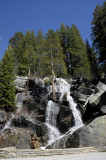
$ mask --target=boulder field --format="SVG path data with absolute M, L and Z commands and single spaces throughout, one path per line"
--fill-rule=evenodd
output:
M 64 94 L 62 102 L 59 101 L 61 94 L 59 91 L 55 93 L 56 97 L 54 101 L 52 97 L 52 91 L 50 94 L 51 83 L 51 79 L 47 77 L 43 79 L 37 78 L 32 78 L 28 79 L 28 77 L 21 77 L 17 76 L 15 80 L 16 92 L 16 100 L 17 110 L 13 113 L 8 111 L 7 113 L 4 109 L 0 110 L 0 148 L 7 147 L 15 146 L 16 148 L 27 149 L 31 148 L 30 143 L 31 145 L 31 137 L 35 135 L 37 138 L 35 143 L 39 141 L 39 147 L 43 146 L 47 143 L 48 139 L 48 128 L 45 123 L 46 117 L 46 108 L 49 100 L 52 100 L 58 106 L 58 110 L 55 111 L 57 115 L 56 122 L 56 126 L 62 135 L 65 135 L 63 139 L 56 145 L 57 141 L 47 147 L 50 148 L 61 148 L 88 147 L 92 146 L 97 147 L 106 146 L 106 80 L 101 80 L 95 83 L 84 79 L 83 80 L 79 79 L 69 79 L 65 80 L 71 85 L 70 94 L 73 98 L 75 103 L 77 103 L 77 108 L 81 113 L 82 118 L 84 126 L 75 131 L 72 135 L 70 134 L 66 134 L 70 128 L 74 126 L 75 123 L 73 115 L 68 103 L 67 99 L 67 95 Z M 56 80 L 55 83 L 56 85 Z

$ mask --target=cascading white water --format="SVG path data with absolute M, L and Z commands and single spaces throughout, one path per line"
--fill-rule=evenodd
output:
M 62 97 L 63 99 L 64 95 L 67 95 L 67 101 L 69 102 L 69 106 L 72 111 L 74 119 L 75 125 L 74 127 L 79 128 L 81 126 L 83 126 L 83 121 L 82 123 L 81 115 L 79 111 L 76 107 L 77 107 L 77 105 L 74 101 L 72 97 L 70 95 L 70 88 L 71 88 L 70 84 L 66 82 L 66 80 L 59 78 L 56 79 L 56 80 L 58 84 L 59 85 L 54 86 L 56 87 L 56 91 L 58 91 L 62 94 L 60 98 L 60 101 L 62 101 Z
M 66 82 L 67 81 L 61 78 L 56 78 L 55 91 L 55 92 L 59 92 L 61 93 L 60 100 L 61 101 L 63 101 L 64 95 L 66 95 L 65 98 L 66 96 L 68 103 L 69 101 L 69 106 L 72 111 L 74 119 L 75 124 L 74 125 L 73 127 L 68 130 L 70 131 L 68 131 L 63 135 L 60 134 L 56 127 L 56 119 L 57 115 L 55 115 L 56 111 L 55 113 L 55 106 L 56 104 L 54 102 L 50 101 L 48 103 L 47 108 L 46 112 L 47 110 L 46 117 L 46 123 L 48 126 L 50 130 L 49 132 L 54 133 L 52 134 L 48 133 L 50 134 L 49 138 L 49 142 L 48 145 L 52 143 L 57 140 L 58 142 L 61 138 L 62 140 L 66 135 L 71 134 L 79 128 L 83 126 L 83 121 L 82 123 L 81 115 L 77 108 L 76 109 L 77 105 L 73 100 L 73 99 L 70 95 L 70 88 L 71 88 L 70 84 Z M 50 91 L 51 93 L 51 88 Z
M 46 123 L 51 125 L 56 126 L 56 121 L 57 115 L 59 111 L 58 105 L 52 101 L 50 100 L 47 105 L 46 114 Z
M 46 125 L 47 125 L 49 130 L 48 134 L 49 138 L 48 145 L 54 142 L 61 134 L 56 126 L 56 123 L 57 115 L 59 112 L 59 108 L 57 104 L 50 100 L 47 105 L 46 112 Z

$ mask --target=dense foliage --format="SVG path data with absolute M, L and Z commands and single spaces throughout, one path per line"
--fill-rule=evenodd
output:
M 92 35 L 93 44 L 96 49 L 96 51 L 98 54 L 99 59 L 99 63 L 102 65 L 103 69 L 103 70 L 106 74 L 106 1 L 105 1 L 102 6 L 97 5 L 94 11 L 93 15 L 93 19 L 91 25 L 92 23 L 92 32 L 91 37 Z
M 89 78 L 91 77 L 91 73 L 90 66 L 88 59 L 88 55 L 86 53 L 86 46 L 83 40 L 82 39 L 80 34 L 79 31 L 75 25 L 72 25 L 71 29 L 70 30 L 70 48 L 69 46 L 68 51 L 70 59 L 71 70 L 71 74 L 77 77 L 84 77 Z
M 15 93 L 14 78 L 14 73 L 13 75 L 14 70 L 12 61 L 12 57 L 11 54 L 13 54 L 13 51 L 11 47 L 9 47 L 6 51 L 2 60 L 1 62 L 0 60 L 0 108 L 4 108 L 8 111 L 12 109 L 12 111 L 14 107 L 15 109 Z
M 50 29 L 44 36 L 42 31 L 39 29 L 35 37 L 34 31 L 27 31 L 25 35 L 21 32 L 15 33 L 13 37 L 9 41 L 9 46 L 5 53 L 3 58 L 0 62 L 0 107 L 9 110 L 14 108 L 15 104 L 15 94 L 14 77 L 15 75 L 28 76 L 34 76 L 43 78 L 49 76 L 64 77 L 62 78 L 71 77 L 81 77 L 89 79 L 95 79 L 100 78 L 100 73 L 106 74 L 106 0 L 102 6 L 97 5 L 95 9 L 93 14 L 92 27 L 92 32 L 91 36 L 93 41 L 93 47 L 91 47 L 88 41 L 84 42 L 78 29 L 74 24 L 70 28 L 67 24 L 66 26 L 62 23 L 60 27 L 56 32 Z M 95 51 L 96 48 L 96 53 Z
M 58 77 L 65 77 L 70 76 L 79 77 L 92 78 L 92 75 L 90 63 L 87 52 L 86 51 L 86 46 L 84 42 L 81 37 L 80 33 L 76 26 L 72 25 L 71 29 L 68 25 L 66 27 L 64 24 L 61 24 L 60 29 L 61 30 L 57 29 L 57 31 L 49 30 L 47 34 L 44 36 L 41 30 L 38 31 L 36 37 L 33 31 L 27 31 L 25 35 L 22 35 L 24 34 L 20 32 L 14 33 L 14 37 L 10 38 L 9 43 L 11 47 L 12 47 L 14 52 L 12 56 L 14 64 L 15 72 L 16 75 L 21 75 L 25 76 L 26 75 L 31 74 L 31 76 L 37 76 L 42 78 L 46 76 L 51 76 L 51 65 L 52 61 L 51 54 L 53 55 L 53 60 L 55 76 Z

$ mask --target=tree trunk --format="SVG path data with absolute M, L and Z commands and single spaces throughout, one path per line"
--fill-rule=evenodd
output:
M 26 92 L 28 92 L 28 88 L 29 80 L 31 76 L 30 72 L 30 68 L 29 66 L 28 77 L 28 81 L 26 87 Z
M 53 59 L 52 50 L 51 52 L 51 56 L 52 62 L 51 67 L 52 65 L 52 90 L 53 96 L 53 100 L 55 100 L 55 85 L 54 80 L 55 76 L 54 75 L 53 63 Z
M 29 69 L 28 77 L 29 79 L 31 75 L 30 72 L 30 67 Z

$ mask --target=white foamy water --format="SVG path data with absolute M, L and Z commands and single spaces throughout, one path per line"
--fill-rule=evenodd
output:
M 60 101 L 62 101 L 62 97 L 63 99 L 64 95 L 67 95 L 67 101 L 69 102 L 69 106 L 72 111 L 74 119 L 75 124 L 74 128 L 75 126 L 77 129 L 77 125 L 79 129 L 79 126 L 82 126 L 83 124 L 81 116 L 81 114 L 77 108 L 77 104 L 75 103 L 73 99 L 70 95 L 70 91 L 71 85 L 70 84 L 66 82 L 66 80 L 59 78 L 57 78 L 56 81 L 57 81 L 57 85 L 55 85 L 56 91 L 58 91 L 62 94 L 60 98 Z
M 54 102 L 50 100 L 47 105 L 46 112 L 46 125 L 48 126 L 49 132 L 48 134 L 49 138 L 48 145 L 54 142 L 61 134 L 56 126 L 57 114 L 59 113 L 59 109 L 58 105 Z
M 72 134 L 78 129 L 84 125 L 82 121 L 81 115 L 78 109 L 77 110 L 77 105 L 74 101 L 72 97 L 70 95 L 70 90 L 71 86 L 70 84 L 66 82 L 67 81 L 61 78 L 56 78 L 55 91 L 55 92 L 59 92 L 61 93 L 60 100 L 61 101 L 63 101 L 64 94 L 66 98 L 69 103 L 69 108 L 71 109 L 74 119 L 74 123 L 75 123 L 73 127 L 69 129 L 70 130 L 65 133 L 66 134 L 61 135 L 59 131 L 56 126 L 56 117 L 57 119 L 56 110 L 56 103 L 55 103 L 50 100 L 48 103 L 46 113 L 47 111 L 46 116 L 46 123 L 50 130 L 49 131 L 49 140 L 48 145 L 49 145 L 54 142 L 57 141 L 59 142 L 60 138 L 61 140 L 62 138 L 64 142 L 65 139 L 63 139 L 67 134 Z M 52 89 L 50 87 L 50 93 Z M 58 145 L 57 142 L 56 145 Z M 64 144 L 65 146 L 65 141 Z

